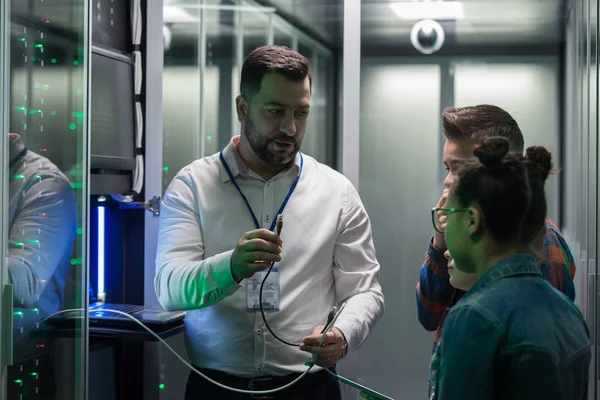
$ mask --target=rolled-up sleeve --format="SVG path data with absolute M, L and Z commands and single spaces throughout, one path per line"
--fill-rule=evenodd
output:
M 345 335 L 350 350 L 357 350 L 366 339 L 376 323 L 382 316 L 384 309 L 384 298 L 380 284 L 380 266 L 377 260 L 372 235 L 370 220 L 355 188 L 348 182 L 345 192 L 344 206 L 341 214 L 339 234 L 334 250 L 334 271 L 336 294 L 338 301 L 346 301 L 346 306 L 335 325 Z
M 205 258 L 200 218 L 196 205 L 196 197 L 191 187 L 189 177 L 184 169 L 173 181 L 167 190 L 162 203 L 156 261 L 155 290 L 160 303 L 166 310 L 189 310 L 207 307 L 233 294 L 241 287 L 233 278 L 230 268 L 230 261 L 233 250 Z

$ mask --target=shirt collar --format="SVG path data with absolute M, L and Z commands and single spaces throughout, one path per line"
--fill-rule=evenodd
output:
M 12 165 L 25 150 L 26 148 L 22 139 L 19 135 L 10 133 L 9 136 L 9 154 L 10 164 Z
M 507 256 L 503 258 L 486 272 L 464 296 L 465 297 L 482 290 L 495 282 L 504 278 L 519 275 L 542 276 L 539 266 L 534 256 L 531 254 L 524 253 Z
M 240 176 L 244 177 L 253 176 L 258 177 L 244 162 L 235 148 L 240 142 L 240 136 L 233 136 L 228 145 L 223 150 L 223 156 L 234 178 Z M 295 157 L 294 162 L 291 166 L 281 173 L 287 173 L 291 170 L 293 170 L 297 173 L 300 169 L 300 156 L 298 152 Z M 221 162 L 220 171 L 223 184 L 224 183 L 230 180 L 229 176 L 223 164 Z

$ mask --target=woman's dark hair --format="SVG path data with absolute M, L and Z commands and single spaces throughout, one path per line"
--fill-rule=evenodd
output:
M 461 206 L 466 207 L 475 202 L 479 204 L 482 210 L 485 226 L 497 242 L 504 244 L 515 243 L 530 245 L 544 227 L 547 211 L 547 207 L 544 188 L 545 182 L 552 168 L 552 161 L 550 152 L 542 146 L 527 147 L 525 156 L 509 152 L 509 142 L 503 137 L 494 137 L 488 139 L 474 151 L 476 158 L 466 162 L 458 172 L 458 179 L 453 189 Z

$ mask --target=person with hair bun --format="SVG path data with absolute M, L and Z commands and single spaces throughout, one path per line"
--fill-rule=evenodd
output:
M 428 243 L 424 261 L 420 267 L 419 279 L 415 290 L 418 321 L 428 331 L 435 331 L 432 352 L 434 354 L 441 335 L 443 325 L 448 312 L 460 299 L 465 293 L 464 287 L 470 287 L 476 279 L 455 269 L 443 255 L 449 256 L 444 237 L 444 232 L 448 216 L 446 212 L 448 194 L 458 172 L 463 164 L 474 157 L 474 152 L 479 145 L 487 139 L 494 137 L 504 138 L 508 143 L 510 152 L 523 156 L 525 150 L 523 133 L 514 118 L 505 110 L 497 106 L 486 104 L 456 108 L 446 108 L 442 114 L 443 132 L 445 141 L 443 153 L 443 162 L 447 172 L 444 182 L 445 189 L 436 207 L 431 210 L 434 231 Z M 535 250 L 536 260 L 543 277 L 555 288 L 573 300 L 576 296 L 574 281 L 576 266 L 572 253 L 557 224 L 552 220 L 550 215 L 545 215 L 545 223 L 531 245 Z M 539 148 L 529 148 L 529 158 L 541 154 Z
M 502 138 L 491 138 L 474 151 L 476 158 L 467 161 L 458 172 L 449 193 L 447 205 L 448 213 L 445 240 L 457 270 L 479 277 L 470 289 L 450 311 L 443 327 L 440 343 L 432 360 L 433 382 L 431 399 L 483 400 L 488 399 L 562 399 L 567 400 L 586 399 L 591 352 L 588 328 L 580 311 L 568 297 L 554 288 L 543 278 L 533 252 L 533 243 L 544 228 L 547 208 L 544 190 L 545 181 L 552 168 L 551 154 L 543 147 L 528 147 L 525 157 L 509 152 L 508 142 Z

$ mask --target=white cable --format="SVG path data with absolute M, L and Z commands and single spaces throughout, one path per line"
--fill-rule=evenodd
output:
M 141 43 L 142 29 L 141 8 L 141 4 L 140 0 L 133 0 L 131 4 L 132 28 L 132 40 L 134 45 L 138 45 Z
M 136 168 L 134 172 L 134 176 L 133 191 L 137 193 L 141 193 L 143 186 L 144 164 L 142 155 L 137 155 L 136 158 Z
M 121 311 L 109 309 L 101 309 L 101 311 L 115 313 L 126 317 L 130 319 L 147 331 L 155 338 L 159 341 L 181 361 L 185 365 L 198 375 L 212 383 L 224 389 L 243 394 L 258 395 L 265 395 L 281 391 L 290 387 L 299 381 L 314 367 L 314 363 L 311 362 L 310 366 L 298 377 L 293 381 L 285 385 L 275 389 L 256 391 L 246 390 L 229 387 L 213 380 L 199 371 L 179 355 L 168 343 L 135 317 Z M 69 312 L 83 312 L 83 309 L 68 309 L 56 312 L 43 319 L 42 322 L 53 316 Z
M 134 60 L 135 71 L 134 78 L 134 82 L 135 94 L 137 95 L 141 94 L 142 82 L 142 73 L 143 75 L 142 66 L 142 56 L 140 51 L 135 51 L 133 52 Z
M 133 0 L 131 3 L 131 22 L 132 44 L 137 47 L 141 44 L 142 32 L 142 25 L 141 0 Z M 138 194 L 142 192 L 144 179 L 144 157 L 140 154 L 135 155 L 136 163 L 132 179 L 132 192 Z M 143 78 L 142 57 L 141 51 L 133 50 L 134 72 L 134 92 L 136 96 L 141 95 Z M 141 103 L 136 100 L 135 105 L 135 145 L 136 153 L 143 147 L 143 115 Z M 130 203 L 134 201 L 134 195 L 114 194 L 112 196 L 116 201 L 124 203 Z
M 144 127 L 143 122 L 143 114 L 141 104 L 137 101 L 135 105 L 136 107 L 136 145 L 137 149 L 142 147 L 143 137 L 143 131 Z
M 130 203 L 134 201 L 133 196 L 129 195 L 117 194 L 111 194 L 111 197 L 118 202 L 125 203 Z

